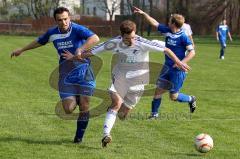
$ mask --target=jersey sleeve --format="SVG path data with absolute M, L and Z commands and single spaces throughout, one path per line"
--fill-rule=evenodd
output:
M 160 23 L 157 29 L 158 31 L 162 33 L 162 34 L 166 36 L 167 33 L 171 32 L 171 30 L 168 26 L 161 24 Z
M 50 30 L 47 31 L 47 32 L 37 38 L 37 42 L 42 45 L 44 45 L 49 42 L 50 32 Z
M 94 33 L 89 29 L 83 26 L 79 25 L 78 24 L 76 31 L 76 33 L 79 38 L 79 39 L 83 39 L 86 40 L 90 37 L 95 34 L 96 33 Z
M 145 51 L 159 51 L 164 52 L 165 48 L 165 42 L 156 40 L 151 41 L 144 38 L 139 37 L 139 38 L 136 39 L 137 41 L 141 43 L 141 45 Z
M 101 52 L 105 50 L 105 46 L 106 42 L 102 42 L 104 43 L 101 43 L 93 47 L 89 50 L 92 54 L 96 54 Z
M 121 40 L 120 36 L 116 36 L 118 37 L 115 37 L 105 42 L 99 44 L 93 47 L 90 51 L 91 53 L 95 54 L 105 51 L 112 51 L 110 52 L 114 53 L 113 51 L 117 46 Z
M 194 50 L 192 43 L 188 36 L 184 34 L 183 39 L 183 44 L 187 47 L 188 45 L 188 49 L 187 50 L 189 51 Z

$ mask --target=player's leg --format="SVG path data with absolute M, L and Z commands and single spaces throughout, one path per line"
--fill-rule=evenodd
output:
M 226 46 L 226 42 L 224 41 L 219 42 L 221 43 L 221 47 L 220 54 L 219 58 L 222 59 L 224 59 L 225 50 Z
M 156 87 L 153 99 L 151 105 L 151 114 L 149 118 L 149 119 L 153 119 L 158 117 L 159 110 L 161 105 L 162 95 L 166 92 L 172 88 L 172 84 L 169 80 L 169 68 L 167 66 L 163 66 L 163 67 L 159 76 L 156 83 Z
M 88 96 L 77 96 L 77 98 L 76 96 L 77 102 L 79 106 L 80 112 L 79 111 L 79 116 L 77 120 L 77 128 L 74 140 L 75 143 L 78 143 L 82 141 L 83 137 L 89 121 L 89 115 L 90 117 L 89 113 L 90 97 Z
M 171 73 L 170 80 L 173 84 L 173 88 L 170 91 L 170 99 L 174 101 L 182 102 L 186 102 L 189 103 L 190 111 L 192 113 L 193 113 L 196 107 L 196 97 L 194 96 L 192 96 L 182 93 L 179 92 L 183 85 L 183 83 L 186 77 L 186 73 L 182 71 L 175 71 Z
M 120 120 L 122 120 L 126 119 L 127 116 L 132 109 L 136 106 L 140 99 L 144 91 L 144 85 L 138 85 L 138 88 L 135 90 L 128 91 L 125 97 L 124 98 L 124 102 L 121 106 L 120 110 L 118 112 L 118 116 Z
M 122 120 L 126 119 L 127 116 L 131 110 L 129 107 L 128 107 L 123 103 L 120 108 L 118 112 L 118 116 L 120 120 Z
M 123 102 L 122 98 L 115 92 L 110 92 L 110 96 L 112 101 L 111 105 L 108 109 L 106 115 L 104 124 L 103 133 L 102 146 L 104 147 L 108 146 L 106 145 L 111 142 L 112 138 L 110 134 L 111 131 L 113 127 L 116 120 L 117 113 L 119 110 Z
M 69 96 L 67 97 L 63 99 L 62 98 L 62 102 L 63 108 L 66 114 L 71 114 L 75 109 L 77 105 L 76 98 L 75 96 Z
M 168 91 L 169 90 L 162 89 L 164 88 L 158 88 L 158 86 L 155 90 L 154 96 L 151 104 L 152 104 L 151 114 L 149 118 L 150 119 L 154 119 L 158 117 L 159 115 L 159 109 L 161 104 L 162 96 L 164 93 Z

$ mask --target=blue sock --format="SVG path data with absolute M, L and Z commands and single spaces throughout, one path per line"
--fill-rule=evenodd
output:
M 158 99 L 154 98 L 152 102 L 152 114 L 157 114 L 159 110 L 161 102 L 161 98 L 156 98 Z
M 179 93 L 177 99 L 177 101 L 182 102 L 189 102 L 187 103 L 191 102 L 192 99 L 191 96 L 183 94 L 184 93 Z
M 224 55 L 224 48 L 221 48 L 220 53 L 220 59 L 222 55 L 223 57 Z
M 76 136 L 77 138 L 82 139 L 84 135 L 85 131 L 85 130 L 87 127 L 89 119 L 89 112 L 83 112 L 82 114 L 81 112 L 77 121 L 77 125 Z

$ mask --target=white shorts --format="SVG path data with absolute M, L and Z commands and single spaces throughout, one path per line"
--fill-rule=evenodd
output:
M 116 67 L 113 69 L 112 78 L 112 83 L 109 89 L 110 92 L 112 92 L 116 93 L 122 98 L 124 103 L 127 107 L 131 109 L 136 106 L 136 105 L 139 101 L 144 91 L 144 85 L 145 85 L 149 83 L 149 71 L 148 69 L 132 70 L 124 69 L 121 67 Z

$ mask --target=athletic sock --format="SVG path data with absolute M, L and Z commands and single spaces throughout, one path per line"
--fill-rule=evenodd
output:
M 109 135 L 110 135 L 111 130 L 114 124 L 116 119 L 117 113 L 115 110 L 109 109 L 108 109 L 105 120 L 104 124 L 103 133 L 104 136 Z
M 182 102 L 188 102 L 188 103 L 192 101 L 192 97 L 188 95 L 182 94 L 184 93 L 179 93 L 177 99 L 177 101 Z
M 152 102 L 152 115 L 157 114 L 158 114 L 158 113 L 160 106 L 161 102 L 161 98 L 154 98 Z
M 77 122 L 76 138 L 82 139 L 84 135 L 86 129 L 89 121 L 89 113 L 88 111 L 86 112 L 80 112 L 79 115 Z

